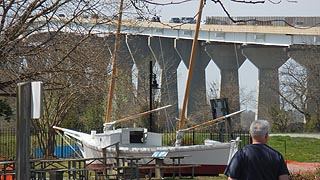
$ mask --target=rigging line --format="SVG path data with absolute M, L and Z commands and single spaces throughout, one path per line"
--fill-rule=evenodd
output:
M 69 147 L 81 158 L 82 157 L 75 149 L 66 139 L 59 131 L 56 131 L 57 133 Z M 69 136 L 65 136 L 68 137 L 71 139 Z
M 167 91 L 168 99 L 169 102 L 173 102 L 171 100 L 170 88 L 169 90 L 168 79 L 167 74 L 165 61 L 164 60 L 163 49 L 162 44 L 161 37 L 157 37 L 159 38 L 159 42 L 161 54 L 162 64 L 163 62 L 163 67 L 165 82 Z M 168 114 L 166 109 L 165 110 L 166 123 L 167 122 L 169 121 L 171 125 L 173 128 L 174 126 L 171 120 L 170 121 L 167 119 L 169 119 Z

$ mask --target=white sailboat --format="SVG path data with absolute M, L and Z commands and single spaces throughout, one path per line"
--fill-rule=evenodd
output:
M 194 168 L 194 175 L 216 175 L 223 172 L 229 161 L 238 148 L 239 139 L 228 142 L 219 142 L 211 140 L 207 140 L 201 145 L 197 145 L 179 146 L 184 132 L 202 126 L 200 125 L 184 129 L 184 122 L 190 84 L 190 78 L 192 74 L 192 68 L 194 56 L 199 29 L 203 5 L 203 0 L 200 0 L 199 14 L 198 14 L 196 31 L 190 59 L 188 76 L 188 80 L 185 93 L 182 112 L 180 120 L 179 129 L 177 133 L 176 144 L 175 146 L 162 146 L 162 134 L 153 132 L 148 132 L 146 128 L 126 128 L 114 129 L 113 125 L 136 117 L 142 115 L 154 112 L 169 107 L 167 106 L 149 111 L 144 113 L 119 120 L 110 122 L 110 118 L 112 101 L 115 71 L 115 67 L 117 56 L 118 42 L 115 43 L 115 47 L 112 77 L 110 85 L 110 92 L 108 102 L 108 106 L 106 118 L 106 122 L 104 125 L 104 131 L 101 133 L 96 133 L 96 131 L 91 131 L 91 134 L 79 132 L 69 129 L 54 126 L 53 128 L 58 131 L 63 131 L 65 136 L 74 138 L 79 141 L 78 145 L 84 158 L 100 158 L 104 157 L 103 151 L 104 149 L 107 157 L 115 157 L 116 155 L 125 156 L 140 156 L 151 157 L 154 152 L 165 152 L 169 156 L 188 156 L 181 160 L 181 165 L 200 165 Z M 229 117 L 242 112 L 243 110 L 209 121 L 203 124 L 219 122 Z M 122 11 L 122 0 L 120 2 L 120 8 L 116 38 L 116 42 L 119 36 Z M 181 168 L 181 174 L 191 174 L 190 169 L 185 169 Z M 100 162 L 96 161 L 90 166 L 99 166 L 104 165 Z M 119 144 L 118 154 L 116 154 L 116 149 L 113 145 L 115 144 Z M 115 162 L 108 161 L 110 165 Z M 143 164 L 147 162 L 139 162 Z M 143 160 L 148 161 L 148 159 Z
M 200 165 L 195 168 L 194 175 L 216 175 L 222 173 L 231 158 L 238 149 L 239 139 L 228 142 L 221 142 L 210 140 L 205 140 L 204 144 L 200 145 L 179 146 L 183 136 L 183 132 L 196 128 L 203 124 L 181 130 L 177 132 L 176 146 L 162 146 L 162 134 L 152 132 L 148 132 L 146 128 L 124 128 L 114 129 L 112 128 L 115 123 L 123 121 L 121 120 L 118 121 L 104 124 L 105 127 L 103 133 L 96 133 L 96 131 L 91 131 L 91 134 L 84 133 L 64 128 L 54 126 L 53 128 L 60 131 L 63 131 L 65 136 L 71 137 L 77 139 L 79 142 L 78 146 L 84 158 L 103 158 L 103 149 L 106 149 L 106 157 L 111 157 L 107 162 L 108 166 L 114 164 L 112 157 L 120 156 L 133 157 L 150 157 L 150 159 L 144 158 L 139 163 L 144 164 L 151 160 L 153 152 L 166 152 L 166 156 L 188 156 L 181 160 L 181 165 Z M 203 123 L 204 124 L 214 123 L 220 121 L 221 121 L 229 117 L 242 112 L 243 110 Z M 100 166 L 104 165 L 99 161 L 89 164 L 92 166 Z M 191 174 L 190 169 L 181 169 L 182 174 Z M 118 153 L 114 145 L 118 143 L 119 147 Z M 153 110 L 155 111 L 168 107 L 167 106 Z M 164 162 L 169 164 L 170 162 Z

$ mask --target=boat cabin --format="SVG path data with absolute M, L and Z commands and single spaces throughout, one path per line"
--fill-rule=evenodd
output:
M 109 145 L 114 144 L 118 142 L 120 143 L 119 145 L 123 147 L 128 147 L 132 146 L 136 147 L 138 146 L 145 147 L 149 147 L 162 146 L 162 134 L 152 132 L 148 132 L 146 128 L 123 128 L 119 129 L 113 130 L 108 130 L 102 133 L 97 134 L 94 130 L 91 133 L 92 143 L 95 143 L 95 145 L 100 145 L 100 147 L 105 147 Z

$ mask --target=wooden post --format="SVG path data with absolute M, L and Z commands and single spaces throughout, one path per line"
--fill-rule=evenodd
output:
M 101 149 L 103 150 L 103 163 L 104 171 L 106 179 L 108 179 L 107 170 L 106 166 L 107 168 L 107 155 L 106 148 Z

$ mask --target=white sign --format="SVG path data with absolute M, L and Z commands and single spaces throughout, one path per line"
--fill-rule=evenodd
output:
M 157 151 L 153 153 L 152 156 L 153 157 L 166 157 L 168 153 L 169 152 L 163 151 Z
M 42 115 L 42 82 L 38 81 L 34 82 L 31 82 L 31 119 L 40 119 Z

